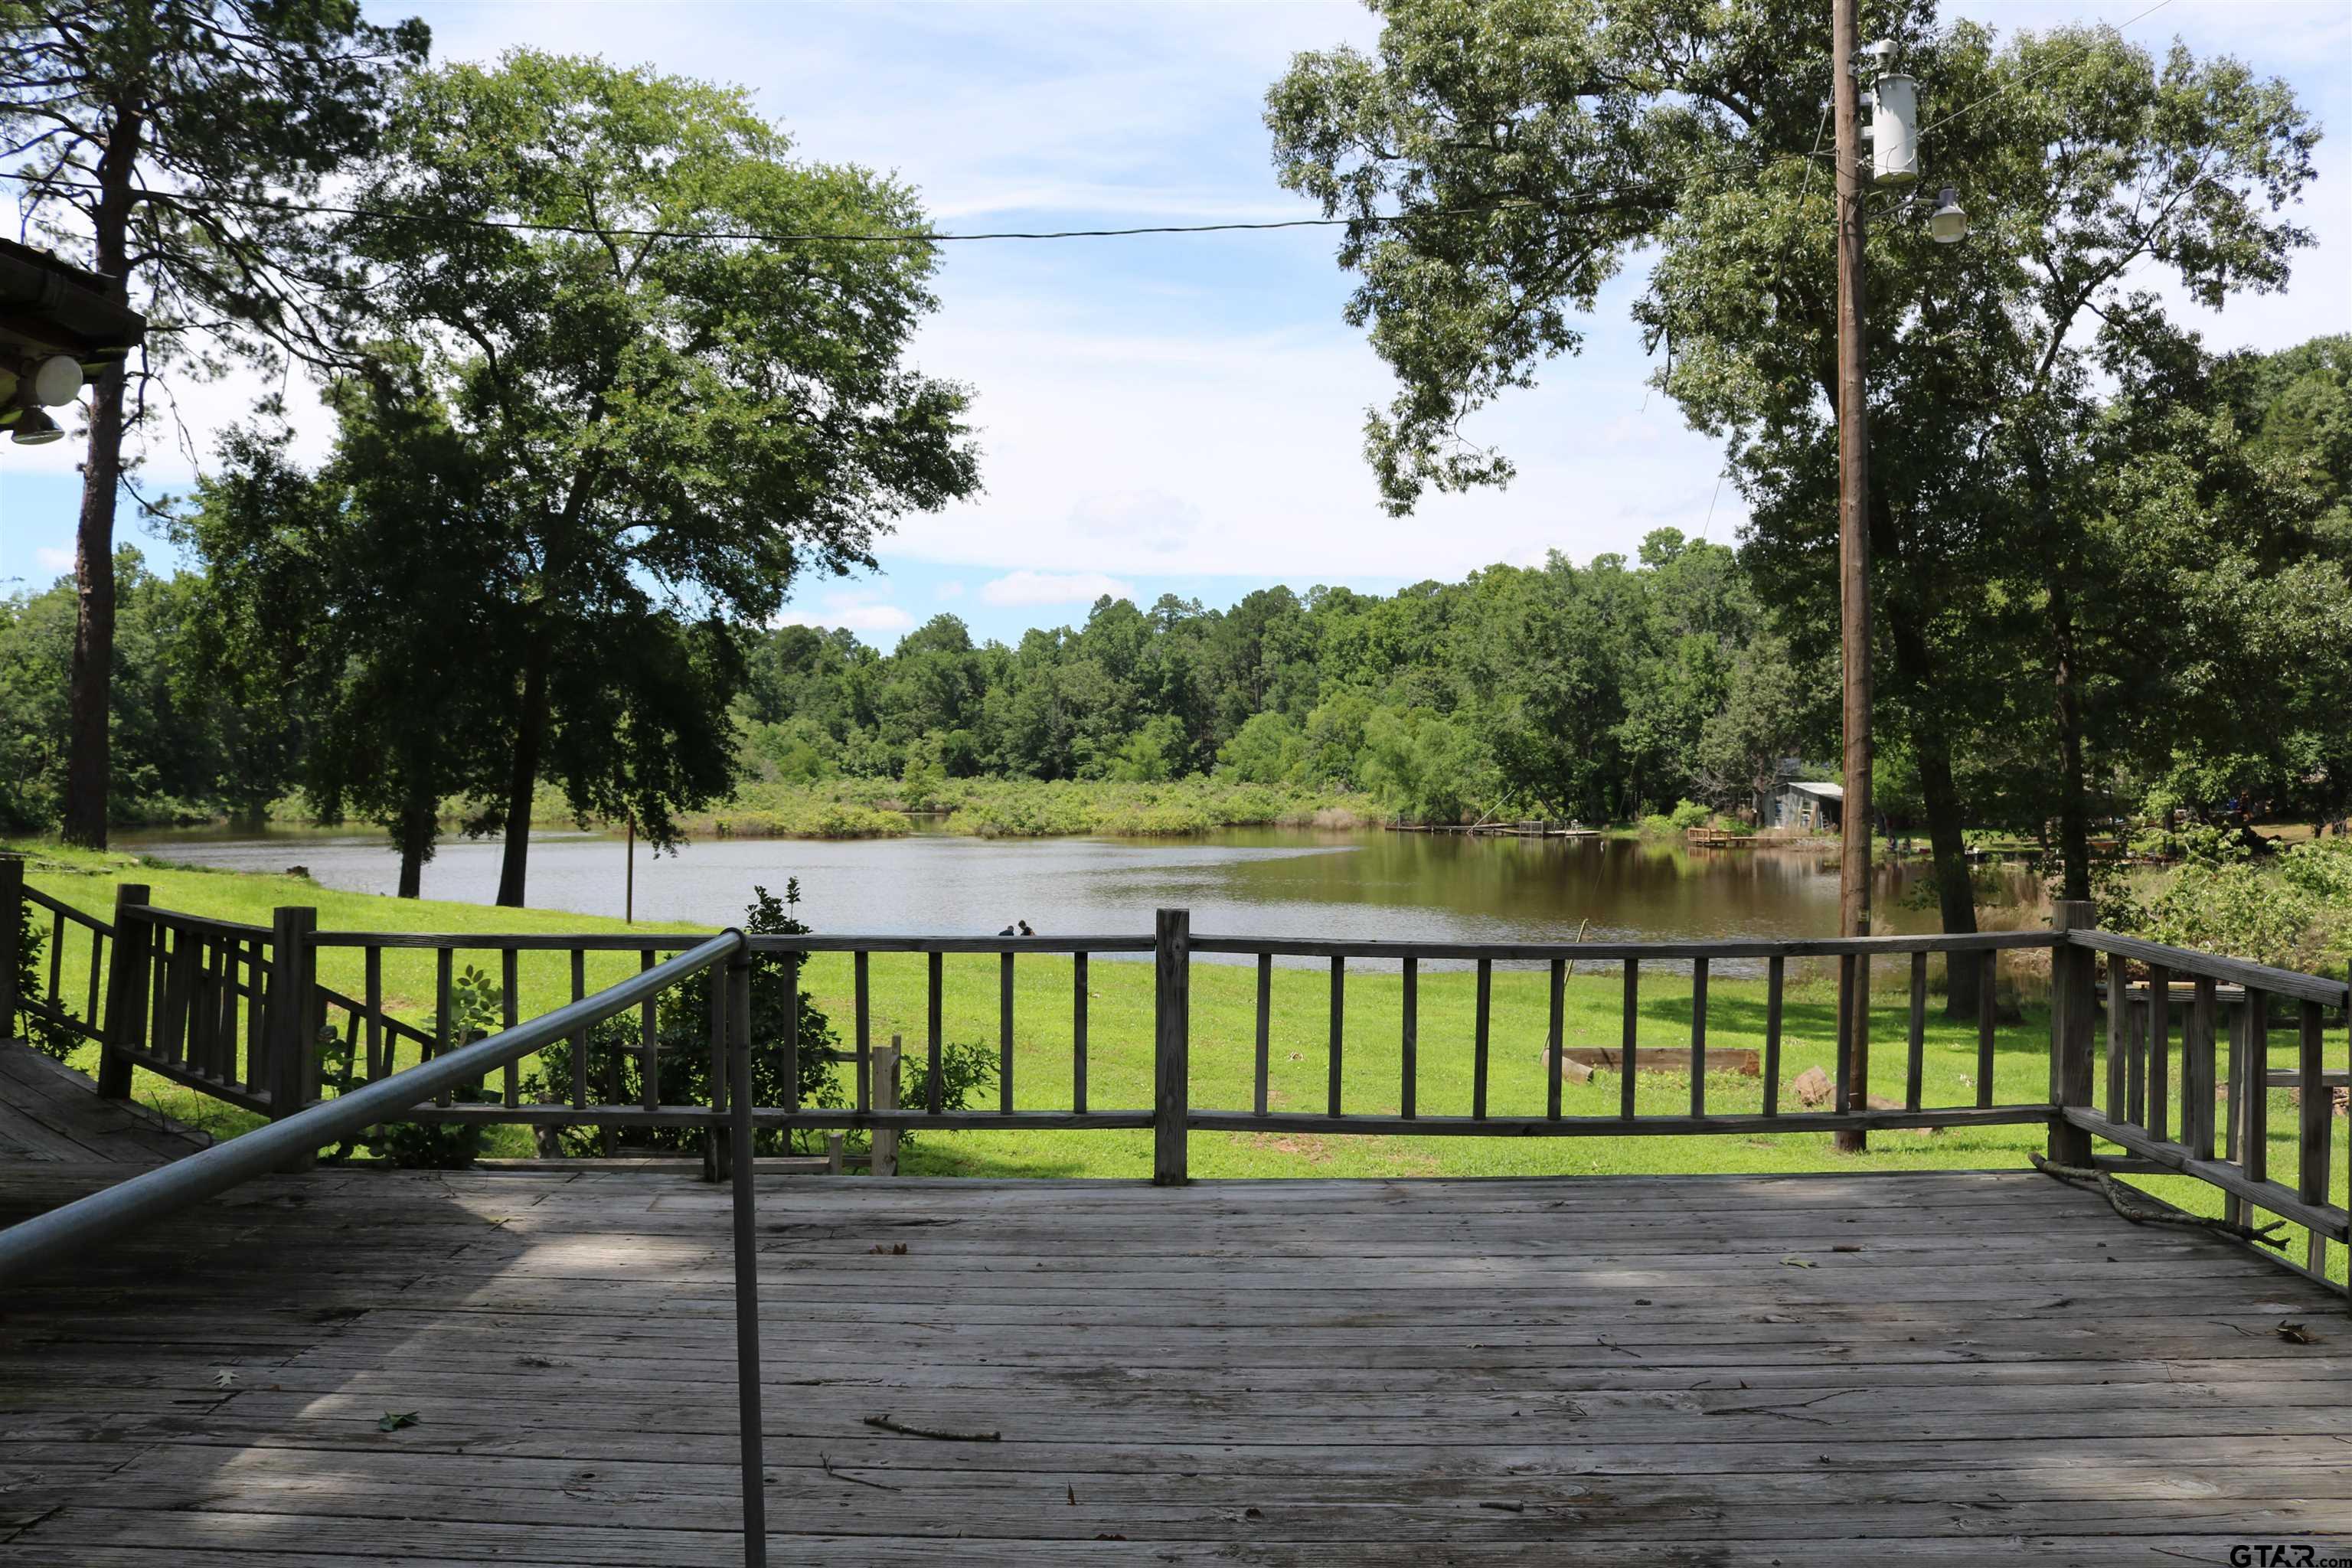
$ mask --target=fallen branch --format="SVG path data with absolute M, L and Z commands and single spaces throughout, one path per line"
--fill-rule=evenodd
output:
M 860 1478 L 835 1469 L 831 1464 L 827 1455 L 820 1453 L 820 1460 L 824 1472 L 830 1478 L 878 1489 L 892 1491 L 900 1491 L 901 1488 Z
M 2284 1237 L 2273 1233 L 2280 1231 L 2285 1222 L 2274 1221 L 2259 1227 L 2225 1220 L 2140 1206 L 2126 1202 L 2125 1191 L 2106 1171 L 2061 1164 L 2031 1151 L 2028 1155 L 2035 1168 L 2054 1178 L 2077 1186 L 2096 1186 L 2120 1217 L 2135 1225 L 2153 1224 L 2207 1230 L 2284 1251 L 2287 1244 Z
M 864 1424 L 873 1427 L 904 1435 L 940 1440 L 992 1442 L 1001 1440 L 1001 1431 L 967 1432 L 925 1427 L 896 1422 L 888 1413 L 863 1417 Z

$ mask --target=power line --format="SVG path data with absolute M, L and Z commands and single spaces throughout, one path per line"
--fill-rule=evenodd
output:
M 2069 54 L 2046 62 L 1983 98 L 1974 100 L 1923 127 L 1917 134 L 1921 137 L 1988 103 L 1991 102 L 2058 66 L 2070 63 L 2091 51 L 2096 43 L 2086 43 Z M 2157 0 L 2157 3 L 2116 26 L 2117 35 L 2171 4 L 2173 0 Z
M 985 241 L 1038 241 L 1316 228 L 1357 226 L 1381 227 L 1439 217 L 1489 215 L 1512 210 L 1549 210 L 1556 205 L 1521 198 L 1418 212 L 1266 221 L 1241 221 L 1049 231 L 789 233 L 596 226 L 446 214 L 404 213 L 385 209 L 215 194 L 205 198 L 211 202 L 292 213 L 384 222 L 457 226 L 488 230 L 546 233 L 600 238 L 716 240 L 785 245 L 835 243 L 878 244 L 922 244 Z M 0 170 L 0 177 L 28 186 L 96 191 L 102 187 L 91 182 L 59 180 Z M 1583 193 L 1580 200 L 1627 194 L 1625 189 L 1610 188 Z M 180 200 L 175 193 L 161 192 L 151 195 L 167 201 Z

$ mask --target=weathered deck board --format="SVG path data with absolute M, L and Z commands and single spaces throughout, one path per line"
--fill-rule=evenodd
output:
M 2240 1541 L 2312 1541 L 2323 1555 L 2352 1547 L 2352 1325 L 2336 1297 L 2204 1237 L 2121 1223 L 2101 1201 L 2027 1173 L 1397 1183 L 1006 1184 L 780 1178 L 761 1183 L 772 1563 L 1686 1563 L 2223 1561 Z M 400 1173 L 332 1169 L 259 1183 L 0 1303 L 0 1557 L 21 1565 L 703 1564 L 732 1559 L 737 1503 L 726 1195 L 671 1172 Z M 5 1167 L 0 1219 L 16 1218 L 121 1174 L 56 1159 Z M 931 1442 L 864 1426 L 884 1411 L 913 1425 L 1003 1431 L 999 1443 Z M 384 1410 L 417 1411 L 419 1426 L 378 1433 Z M 2280 1320 L 2309 1323 L 2317 1343 L 2279 1338 Z
M 161 1163 L 206 1147 L 210 1139 L 136 1103 L 100 1099 L 91 1080 L 16 1040 L 0 1039 L 0 1166 L 12 1167 L 22 1162 L 79 1163 L 97 1162 L 140 1165 Z

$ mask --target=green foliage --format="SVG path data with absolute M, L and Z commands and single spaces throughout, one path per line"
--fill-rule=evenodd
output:
M 20 907 L 20 926 L 16 978 L 17 997 L 28 999 L 41 996 L 45 971 L 40 959 L 48 940 L 48 928 L 28 899 Z M 0 1031 L 13 1022 L 17 1037 L 46 1056 L 62 1061 L 79 1047 L 80 1038 L 28 1011 L 20 1011 L 14 1020 L 0 1019 Z
M 2326 723 L 2327 682 L 2275 679 L 2297 657 L 2341 672 L 2352 604 L 2325 483 L 2294 506 L 2214 406 L 2215 367 L 2138 289 L 2151 262 L 2204 307 L 2284 283 L 2293 252 L 2312 240 L 2289 210 L 2312 174 L 2316 130 L 2284 83 L 2261 80 L 2232 58 L 2157 58 L 2105 27 L 1994 34 L 1974 21 L 1938 22 L 1933 0 L 1901 0 L 1871 20 L 1941 111 L 1929 181 L 1963 189 L 1979 227 L 1966 245 L 1937 246 L 1912 213 L 1869 221 L 1871 501 L 1882 658 L 1877 690 L 1890 739 L 1909 742 L 1920 810 L 1946 851 L 1958 848 L 1964 772 L 1979 802 L 2021 826 L 2058 817 L 2071 886 L 2083 890 L 2093 796 L 2117 769 L 2168 767 L 2174 749 L 2257 760 L 2282 780 L 2279 736 L 2342 759 L 2344 725 Z M 1534 0 L 1497 5 L 1403 0 L 1382 5 L 1378 45 L 1300 54 L 1267 94 L 1266 119 L 1282 182 L 1345 219 L 1338 258 L 1359 279 L 1346 311 L 1398 377 L 1395 397 L 1368 417 L 1367 454 L 1389 507 L 1408 511 L 1425 491 L 1507 482 L 1509 457 L 1463 434 L 1467 420 L 1583 341 L 1578 322 L 1621 266 L 1654 257 L 1632 313 L 1665 357 L 1655 380 L 1697 427 L 1723 439 L 1751 518 L 1744 561 L 1800 665 L 1817 665 L 1836 645 L 1836 224 L 1818 152 L 1831 87 L 1827 11 L 1791 0 L 1724 7 L 1671 0 Z M 2307 356 L 2261 392 L 2261 436 L 2321 470 L 2340 449 L 2342 354 Z M 1550 768 L 1505 764 L 1525 777 L 1569 773 L 1588 754 L 1592 701 L 1516 738 L 1558 745 Z M 1743 723 L 1714 752 L 1720 781 L 1762 758 L 1768 725 Z M 1651 681 L 1620 721 L 1636 755 L 1652 715 L 1679 705 Z M 1703 696 L 1724 679 L 1719 659 L 1680 660 L 1654 665 Z M 2226 700 L 2264 681 L 2274 710 Z M 1550 689 L 1575 690 L 1576 661 L 1559 657 Z M 1507 708 L 1496 730 L 1498 755 L 1518 750 Z M 2305 769 L 2340 794 L 2348 770 Z
M 1676 805 L 1669 816 L 1670 826 L 1678 831 L 1708 826 L 1714 815 L 1707 806 L 1689 800 L 1683 800 Z

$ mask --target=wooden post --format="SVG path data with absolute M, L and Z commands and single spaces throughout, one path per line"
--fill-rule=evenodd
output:
M 900 1036 L 893 1034 L 888 1047 L 876 1050 L 873 1062 L 875 1110 L 896 1111 L 899 1106 L 899 1067 L 902 1047 Z M 899 1132 L 894 1126 L 877 1126 L 872 1134 L 870 1176 L 897 1176 Z
M 21 856 L 0 856 L 0 1038 L 17 1039 L 18 977 L 23 956 L 25 864 Z
M 2057 1109 L 2092 1104 L 2096 952 L 2067 942 L 2053 950 L 2052 1013 L 2053 1106 Z M 2048 1156 L 2056 1163 L 2086 1167 L 2092 1159 L 2090 1134 L 2063 1121 L 2053 1121 L 2048 1138 Z M 2096 927 L 2096 905 L 2084 900 L 2060 900 L 2053 906 L 2052 925 L 2059 932 Z
M 280 1121 L 304 1110 L 308 1088 L 313 1077 L 314 1046 L 310 1025 L 314 1008 L 314 951 L 310 941 L 317 927 L 316 908 L 291 905 L 273 910 L 268 1003 L 270 1119 Z M 291 1159 L 282 1169 L 289 1173 L 309 1170 L 315 1163 L 315 1153 L 306 1153 Z
M 1189 1125 L 1189 910 L 1162 909 L 1157 912 L 1155 935 L 1154 1184 L 1184 1185 L 1188 1180 L 1187 1143 Z
M 1871 567 L 1867 509 L 1869 446 L 1865 384 L 1864 202 L 1868 190 L 1861 120 L 1859 0 L 1832 0 L 1832 83 L 1834 126 L 1837 310 L 1836 413 L 1839 435 L 1840 589 L 1843 682 L 1843 778 L 1840 933 L 1848 936 L 1872 935 L 1873 716 Z M 1845 1079 L 1854 1105 L 1867 1106 L 1868 965 L 1864 959 L 1854 963 L 1845 1007 L 1849 1024 L 1841 1045 L 1853 1058 Z M 1855 1129 L 1833 1134 L 1833 1146 L 1843 1152 L 1863 1152 L 1866 1133 Z
M 151 895 L 147 885 L 124 883 L 117 886 L 113 921 L 115 939 L 108 976 L 108 999 L 97 1082 L 100 1097 L 123 1100 L 131 1095 L 132 1063 L 128 1052 L 135 1047 L 146 1019 L 146 984 L 150 963 L 151 928 L 146 921 L 129 912 L 131 908 L 147 904 Z M 251 974 L 254 994 L 252 1011 L 258 1012 L 260 1002 L 260 975 Z M 5 903 L 5 869 L 0 868 L 0 904 Z

